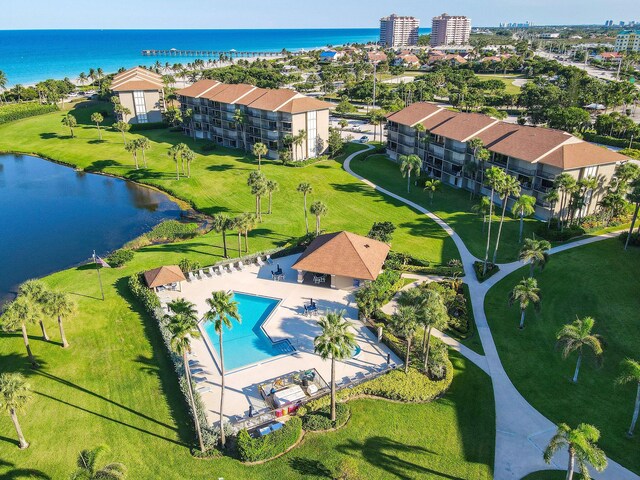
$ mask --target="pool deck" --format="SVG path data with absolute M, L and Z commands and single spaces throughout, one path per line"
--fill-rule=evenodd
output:
M 225 417 L 234 422 L 247 417 L 251 405 L 256 412 L 270 409 L 258 392 L 258 385 L 266 380 L 297 371 L 315 368 L 328 384 L 330 380 L 330 361 L 323 361 L 313 350 L 313 340 L 320 332 L 316 320 L 328 310 L 345 310 L 347 319 L 351 321 L 357 341 L 362 351 L 356 358 L 336 362 L 336 383 L 346 377 L 352 378 L 368 375 L 386 365 L 387 355 L 391 357 L 391 364 L 400 365 L 401 361 L 384 345 L 378 343 L 375 337 L 357 318 L 357 309 L 352 291 L 331 289 L 326 287 L 297 283 L 297 272 L 290 268 L 300 255 L 294 255 L 274 260 L 274 265 L 249 265 L 242 271 L 236 270 L 232 273 L 182 282 L 182 292 L 166 291 L 158 295 L 165 301 L 177 298 L 184 298 L 194 303 L 201 318 L 207 309 L 205 301 L 215 290 L 228 290 L 277 298 L 283 300 L 263 325 L 265 331 L 273 341 L 288 340 L 297 351 L 293 353 L 276 357 L 226 373 L 225 403 L 224 408 Z M 204 335 L 192 341 L 193 357 L 204 371 L 194 375 L 199 389 L 204 388 L 210 391 L 201 393 L 209 421 L 214 422 L 218 420 L 221 389 L 221 378 L 216 351 Z M 303 314 L 303 305 L 308 304 L 312 297 L 319 310 L 318 316 L 308 317 Z M 276 263 L 285 273 L 285 281 L 272 281 L 271 270 L 276 270 Z

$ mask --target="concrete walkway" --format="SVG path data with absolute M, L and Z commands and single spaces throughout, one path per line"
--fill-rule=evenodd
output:
M 404 203 L 433 220 L 447 232 L 454 241 L 459 251 L 466 275 L 465 282 L 469 287 L 473 311 L 477 329 L 486 355 L 482 356 L 468 349 L 456 348 L 467 358 L 479 366 L 482 362 L 478 357 L 483 358 L 486 366 L 483 370 L 489 374 L 492 380 L 496 410 L 496 437 L 494 475 L 495 480 L 518 480 L 532 472 L 549 469 L 566 469 L 569 455 L 563 452 L 556 455 L 551 465 L 546 464 L 543 459 L 543 451 L 556 430 L 556 425 L 531 406 L 522 396 L 511 382 L 502 365 L 492 336 L 484 309 L 485 296 L 491 287 L 509 274 L 523 266 L 522 262 L 514 262 L 500 265 L 500 271 L 489 279 L 482 283 L 477 281 L 472 264 L 478 259 L 471 254 L 458 234 L 444 221 L 423 207 L 381 187 L 353 172 L 350 167 L 351 160 L 361 152 L 352 153 L 345 161 L 344 168 L 348 173 L 380 192 Z M 610 459 L 607 469 L 601 473 L 592 473 L 593 478 L 607 480 L 640 480 L 640 477 Z M 586 238 L 551 249 L 550 254 L 558 253 L 566 250 L 612 237 L 616 233 L 610 233 L 599 236 Z M 455 340 L 450 339 L 452 343 L 455 349 Z

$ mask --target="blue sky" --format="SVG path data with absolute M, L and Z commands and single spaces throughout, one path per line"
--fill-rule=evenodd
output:
M 428 27 L 433 16 L 444 12 L 470 16 L 474 25 L 496 25 L 500 22 L 523 22 L 528 20 L 538 24 L 570 24 L 603 23 L 608 19 L 628 21 L 634 12 L 640 21 L 640 9 L 631 8 L 638 0 L 450 0 L 444 1 L 420 0 L 242 0 L 233 2 L 217 0 L 110 0 L 106 2 L 79 2 L 75 0 L 1 0 L 0 29 L 117 28 L 287 28 L 376 27 L 381 16 L 394 12 L 419 17 L 423 26 Z

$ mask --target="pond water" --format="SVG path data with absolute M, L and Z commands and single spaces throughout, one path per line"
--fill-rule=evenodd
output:
M 32 156 L 7 154 L 0 156 L 0 303 L 14 297 L 16 286 L 25 280 L 46 275 L 81 263 L 90 258 L 94 249 L 100 255 L 104 255 L 145 232 L 163 220 L 180 218 L 181 212 L 179 206 L 163 193 L 120 179 L 82 172 Z

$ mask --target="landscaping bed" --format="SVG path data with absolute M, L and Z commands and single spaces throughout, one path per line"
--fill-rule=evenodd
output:
M 499 266 L 490 262 L 487 263 L 487 267 L 486 272 L 483 273 L 484 269 L 484 262 L 480 261 L 475 261 L 473 265 L 474 265 L 474 270 L 477 278 L 479 282 L 483 282 L 495 274 L 499 271 Z

